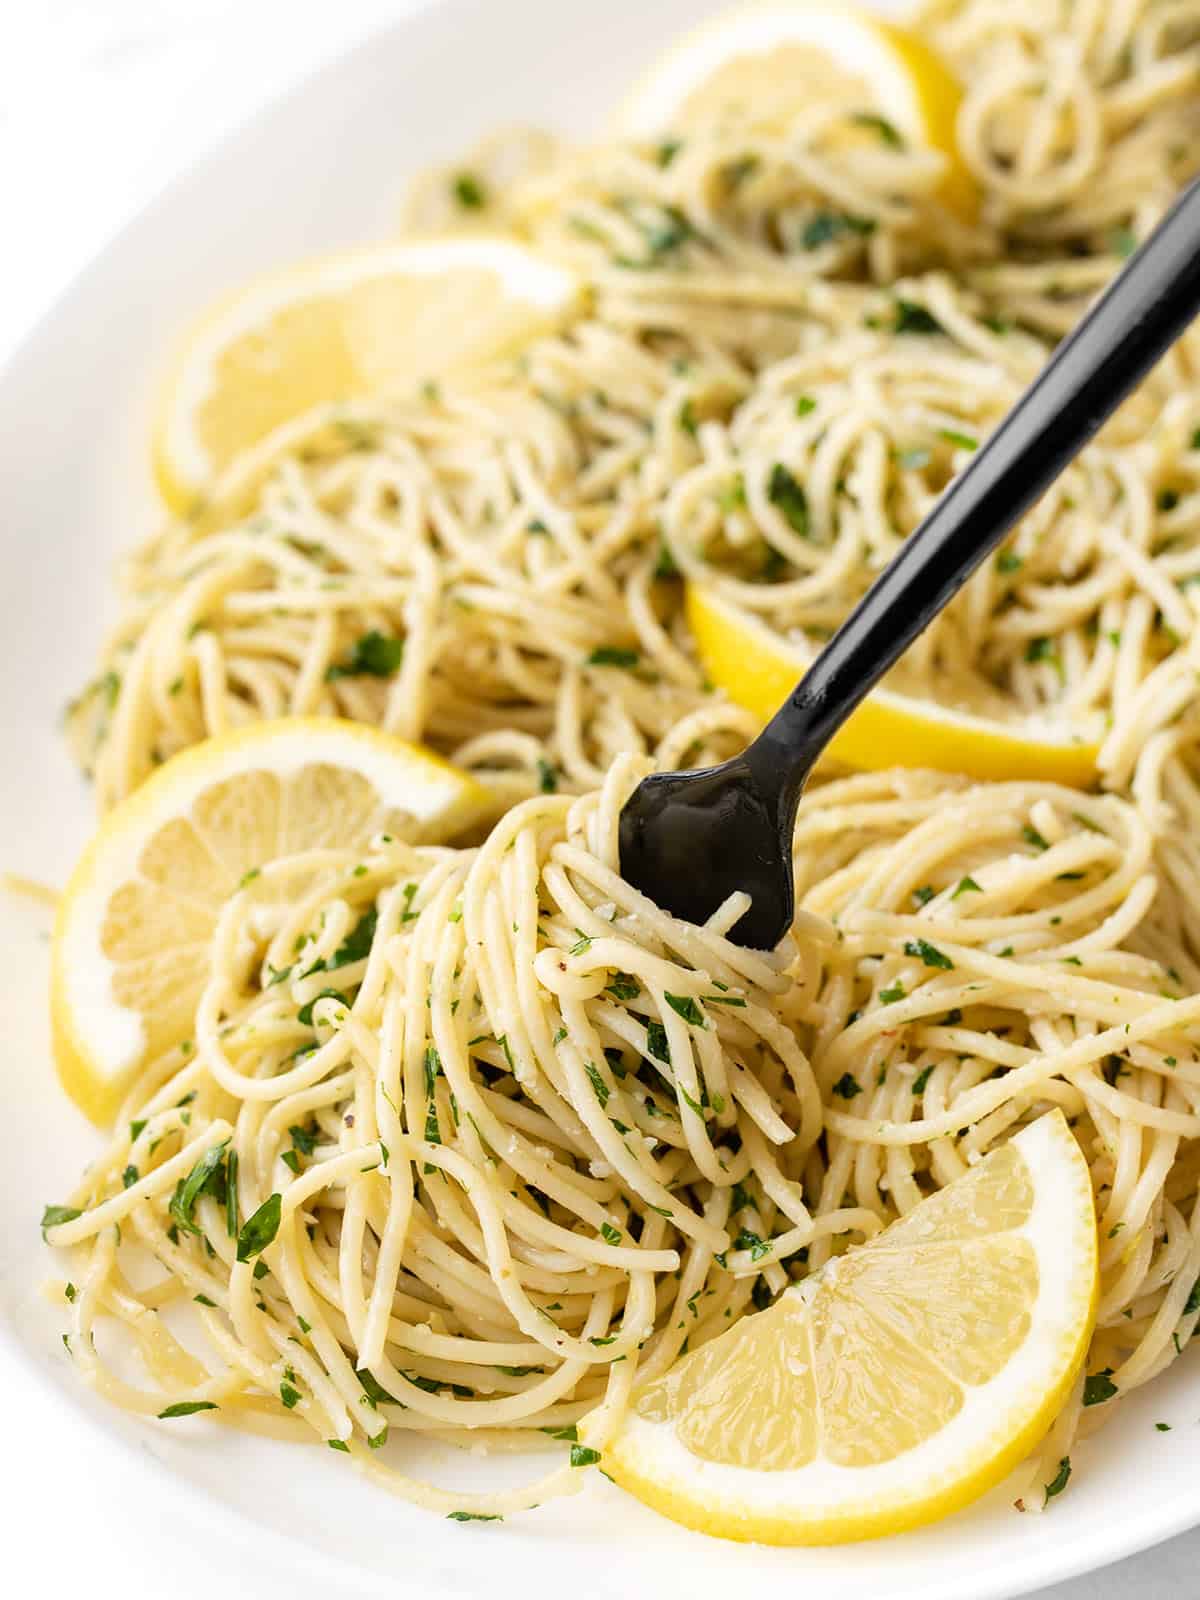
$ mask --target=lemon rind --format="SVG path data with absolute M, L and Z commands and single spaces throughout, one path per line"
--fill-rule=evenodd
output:
M 604 1451 L 605 1471 L 646 1504 L 694 1530 L 734 1540 L 787 1545 L 833 1544 L 883 1536 L 932 1522 L 971 1503 L 1003 1479 L 1045 1435 L 1079 1375 L 1090 1342 L 1098 1289 L 1098 1256 L 1091 1183 L 1086 1162 L 1060 1111 L 1054 1110 L 1023 1131 L 1014 1142 L 1025 1153 L 1035 1177 L 1035 1203 L 1029 1219 L 1013 1236 L 1028 1238 L 1038 1259 L 1040 1291 L 1028 1337 L 995 1379 L 974 1389 L 964 1385 L 966 1404 L 945 1429 L 890 1462 L 863 1468 L 843 1468 L 819 1459 L 800 1469 L 768 1473 L 696 1459 L 678 1440 L 670 1424 L 650 1422 L 631 1412 L 615 1442 Z
M 1094 729 L 1027 720 L 1010 728 L 987 718 L 878 687 L 866 698 L 828 744 L 828 755 L 860 770 L 885 770 L 894 766 L 917 767 L 964 774 L 983 780 L 1045 780 L 1085 789 L 1095 782 L 1100 741 Z M 685 598 L 686 613 L 706 674 L 737 703 L 764 720 L 784 701 L 808 666 L 808 659 L 757 617 L 705 585 L 689 581 Z
M 113 964 L 100 947 L 99 932 L 107 903 L 116 887 L 133 876 L 146 839 L 172 818 L 187 814 L 203 790 L 240 772 L 266 770 L 285 777 L 314 762 L 345 763 L 372 783 L 385 806 L 406 810 L 424 825 L 436 822 L 442 837 L 460 834 L 494 810 L 493 798 L 483 784 L 432 753 L 368 725 L 337 718 L 294 718 L 253 724 L 189 747 L 166 763 L 105 818 L 74 869 L 59 902 L 51 948 L 51 1039 L 61 1083 L 92 1122 L 109 1122 L 141 1061 L 145 1029 L 137 1014 L 117 1004 L 111 995 Z M 102 1028 L 110 1030 L 107 1042 L 100 1039 Z
M 212 392 L 218 356 L 232 341 L 263 324 L 271 315 L 312 295 L 332 295 L 374 278 L 403 275 L 437 277 L 458 268 L 493 272 L 510 298 L 545 316 L 548 322 L 567 314 L 583 293 L 582 282 L 566 268 L 535 253 L 519 241 L 498 235 L 462 234 L 401 241 L 328 254 L 257 277 L 219 299 L 183 337 L 162 384 L 152 440 L 152 465 L 159 490 L 173 510 L 187 512 L 210 479 L 214 466 L 195 432 L 192 419 Z
M 797 0 L 765 0 L 712 18 L 671 47 L 637 79 L 617 110 L 614 131 L 627 138 L 648 139 L 672 130 L 672 118 L 688 95 L 738 51 L 752 56 L 785 44 L 809 44 L 828 53 L 841 68 L 860 73 L 877 89 L 886 89 L 881 108 L 913 139 L 927 140 L 946 157 L 947 167 L 939 188 L 944 203 L 968 223 L 977 217 L 979 188 L 958 154 L 956 123 L 963 90 L 948 65 L 916 34 L 882 18 L 827 4 L 806 4 Z

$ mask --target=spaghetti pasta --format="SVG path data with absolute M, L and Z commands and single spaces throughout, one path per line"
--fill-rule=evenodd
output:
M 420 849 L 381 836 L 363 860 L 279 859 L 228 902 L 214 936 L 192 1039 L 154 1062 L 132 1095 L 118 1135 L 48 1237 L 83 1250 L 71 1347 L 85 1375 L 111 1397 L 146 1413 L 201 1406 L 358 1448 L 394 1428 L 512 1444 L 567 1430 L 596 1404 L 623 1401 L 638 1370 L 665 1370 L 693 1328 L 718 1327 L 750 1303 L 755 1281 L 716 1262 L 730 1247 L 730 1207 L 757 1151 L 768 1188 L 753 1203 L 766 1232 L 778 1216 L 816 1236 L 856 1225 L 852 1212 L 810 1222 L 796 1184 L 822 1128 L 815 1078 L 775 1004 L 794 989 L 789 946 L 768 957 L 735 947 L 719 932 L 742 908 L 702 929 L 675 921 L 622 882 L 615 861 L 616 816 L 633 779 L 627 757 L 597 796 L 536 798 L 509 812 L 478 852 Z M 111 1316 L 135 1342 L 161 1389 L 137 1390 L 106 1366 L 94 1333 Z M 173 1338 L 159 1312 L 195 1300 L 220 1363 L 204 1367 Z M 141 1249 L 165 1270 L 143 1296 L 123 1269 L 125 1254 Z M 829 937 L 824 924 L 802 916 L 797 932 L 802 950 Z M 527 1491 L 525 1504 L 570 1485 L 569 1470 Z M 394 1478 L 393 1486 L 437 1506 L 448 1497 Z M 766 1280 L 778 1288 L 786 1272 L 774 1263 Z
M 1190 0 L 1102 11 L 1064 2 L 1056 21 L 975 0 L 931 7 L 927 26 L 966 78 L 961 150 L 984 195 L 980 220 L 969 227 L 937 202 L 938 159 L 862 128 L 839 92 L 808 102 L 785 126 L 747 114 L 657 145 L 558 151 L 531 136 L 490 147 L 491 219 L 573 266 L 591 286 L 592 311 L 561 335 L 537 341 L 511 366 L 443 385 L 410 402 L 320 412 L 286 425 L 234 469 L 199 516 L 165 530 L 129 568 L 129 604 L 95 686 L 72 711 L 72 730 L 106 808 L 177 747 L 254 717 L 335 709 L 423 740 L 469 766 L 504 771 L 514 798 L 552 777 L 576 793 L 596 785 L 622 749 L 695 760 L 727 755 L 749 732 L 746 718 L 709 700 L 681 618 L 676 568 L 734 594 L 782 634 L 820 644 L 1035 373 L 1051 347 L 1195 165 L 1200 9 Z M 910 694 L 1007 719 L 1044 715 L 1074 726 L 1110 723 L 1099 761 L 1103 782 L 1165 808 L 1164 756 L 1134 776 L 1148 734 L 1188 710 L 1200 559 L 1198 345 L 1189 334 L 906 658 L 896 681 Z M 432 198 L 449 187 L 431 178 L 416 193 L 409 226 L 445 224 Z M 358 650 L 379 636 L 394 643 L 373 661 Z
M 420 848 L 378 838 L 366 856 L 279 859 L 229 900 L 213 938 L 192 1040 L 155 1061 L 131 1096 L 114 1138 L 47 1237 L 79 1253 L 70 1347 L 84 1375 L 113 1398 L 144 1413 L 213 1406 L 226 1418 L 344 1444 L 397 1492 L 433 1507 L 499 1515 L 572 1487 L 569 1466 L 523 1490 L 472 1498 L 415 1484 L 375 1452 L 387 1430 L 513 1448 L 567 1434 L 594 1407 L 615 1426 L 633 1387 L 853 1241 L 868 1238 L 1051 1104 L 1063 1107 L 1092 1166 L 1100 1215 L 1104 1291 L 1092 1354 L 1125 1393 L 1163 1369 L 1198 1320 L 1190 1290 L 1200 1276 L 1199 1169 L 1184 1153 L 1200 1133 L 1199 968 L 1181 942 L 1178 897 L 1156 877 L 1152 835 L 1129 803 L 1030 783 L 978 787 L 921 773 L 856 777 L 821 786 L 802 801 L 795 848 L 801 907 L 794 938 L 767 957 L 725 939 L 739 903 L 701 929 L 669 918 L 619 877 L 616 818 L 646 763 L 623 758 L 596 795 L 537 797 L 510 811 L 478 851 Z M 134 1387 L 103 1354 L 110 1322 L 139 1351 L 156 1387 Z M 168 1330 L 180 1307 L 198 1300 L 208 1359 Z M 148 1287 L 125 1263 L 141 1253 L 158 1263 Z
M 789 114 L 721 120 L 660 141 L 568 151 L 532 134 L 488 146 L 488 221 L 575 268 L 590 292 L 576 321 L 499 366 L 295 418 L 234 464 L 195 515 L 166 527 L 129 565 L 124 614 L 68 726 L 107 809 L 174 752 L 229 727 L 282 715 L 338 713 L 422 742 L 486 778 L 508 811 L 473 851 L 401 841 L 269 861 L 223 905 L 189 1034 L 151 1064 L 132 1093 L 111 1144 L 45 1229 L 73 1257 L 69 1348 L 84 1377 L 124 1406 L 165 1417 L 201 1410 L 286 1437 L 324 1439 L 402 1496 L 457 1516 L 499 1516 L 578 1486 L 571 1457 L 527 1488 L 474 1496 L 415 1482 L 386 1433 L 517 1450 L 617 1426 L 638 1383 L 919 1203 L 1050 1106 L 1063 1108 L 1090 1166 L 1100 1215 L 1102 1297 L 1089 1363 L 1125 1394 L 1168 1366 L 1200 1321 L 1200 853 L 1200 628 L 1200 341 L 1190 333 L 909 652 L 895 680 L 910 695 L 1004 719 L 1055 719 L 1101 729 L 1098 794 L 907 772 L 822 777 L 801 803 L 794 845 L 800 911 L 792 938 L 765 955 L 730 942 L 744 896 L 700 928 L 671 919 L 620 878 L 616 818 L 643 772 L 724 759 L 754 734 L 754 721 L 705 683 L 683 618 L 683 580 L 711 585 L 805 648 L 827 638 L 1198 163 L 1200 0 L 928 0 L 924 26 L 965 80 L 959 144 L 982 195 L 975 221 L 945 208 L 939 154 L 904 145 L 835 84 Z M 1041 1475 L 1105 1414 L 1081 1379 L 1030 1472 Z M 407 226 L 445 228 L 445 174 L 415 189 Z

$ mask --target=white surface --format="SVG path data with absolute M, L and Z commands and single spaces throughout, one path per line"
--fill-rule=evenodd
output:
M 748 1552 L 686 1536 L 597 1482 L 594 1493 L 495 1530 L 426 1520 L 337 1469 L 343 1463 L 186 1423 L 176 1430 L 121 1424 L 80 1397 L 57 1341 L 56 1319 L 31 1290 L 45 1260 L 32 1242 L 42 1203 L 57 1198 L 95 1141 L 50 1079 L 43 1003 L 47 915 L 33 905 L 0 905 L 6 1032 L 0 1103 L 6 1150 L 0 1169 L 0 1373 L 7 1433 L 0 1468 L 6 1567 L 17 1593 L 119 1595 L 168 1589 L 179 1600 L 219 1593 L 265 1600 L 368 1594 L 516 1595 L 556 1586 L 574 1598 L 686 1590 L 690 1597 L 802 1582 L 832 1599 L 861 1594 L 967 1600 L 1001 1591 L 1011 1562 L 1075 1563 L 1154 1523 L 1200 1513 L 1200 1359 L 1126 1408 L 1118 1424 L 1076 1456 L 1076 1483 L 1051 1517 L 1018 1519 L 1000 1503 L 907 1539 L 841 1552 Z M 58 881 L 87 828 L 88 802 L 56 739 L 55 714 L 92 659 L 111 554 L 143 529 L 152 509 L 142 443 L 147 373 L 178 318 L 217 288 L 262 264 L 387 226 L 403 165 L 445 153 L 524 105 L 560 124 L 593 117 L 637 56 L 631 20 L 660 35 L 698 7 L 686 1 L 489 1 L 456 34 L 419 29 L 412 58 L 394 36 L 357 58 L 353 78 L 322 79 L 301 118 L 267 118 L 237 156 L 140 230 L 136 251 L 107 257 L 0 386 L 0 590 L 8 601 L 0 660 L 0 725 L 8 735 L 0 778 L 0 866 Z M 413 0 L 45 0 L 7 12 L 0 64 L 0 178 L 6 243 L 0 254 L 0 362 L 99 246 L 175 172 L 286 86 Z M 1171 1599 L 1195 1594 L 1200 1530 L 1114 1568 L 1046 1590 L 1055 1600 Z M 427 65 L 452 60 L 463 92 L 453 104 Z M 502 47 L 524 30 L 526 43 L 501 66 Z M 311 121 L 325 136 L 300 155 Z

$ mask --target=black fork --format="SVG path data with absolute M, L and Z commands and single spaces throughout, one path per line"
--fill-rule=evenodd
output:
M 717 768 L 651 775 L 634 791 L 620 818 L 620 860 L 623 876 L 667 910 L 694 922 L 704 922 L 736 889 L 750 893 L 753 902 L 729 936 L 746 947 L 773 948 L 794 921 L 791 843 L 800 792 L 819 755 L 847 717 L 1021 516 L 1068 464 L 1200 310 L 1200 179 L 1189 188 L 1048 362 L 1042 373 L 940 499 L 821 652 L 783 706 L 744 753 Z

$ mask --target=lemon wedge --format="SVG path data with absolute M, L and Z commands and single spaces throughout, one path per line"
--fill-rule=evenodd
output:
M 1029 720 L 1005 723 L 880 687 L 871 692 L 830 741 L 828 754 L 854 768 L 877 771 L 896 766 L 962 773 L 984 780 L 1040 779 L 1083 789 L 1095 782 L 1100 730 Z M 810 663 L 811 656 L 733 602 L 703 584 L 688 583 L 685 600 L 686 612 L 707 677 L 738 703 L 765 720 L 782 704 Z
M 146 1061 L 187 1039 L 207 969 L 210 940 L 223 904 L 249 874 L 276 857 L 324 847 L 355 848 L 381 832 L 436 842 L 463 831 L 493 808 L 490 795 L 475 780 L 429 753 L 371 727 L 336 719 L 297 718 L 261 723 L 195 745 L 170 760 L 105 818 L 61 895 L 51 951 L 51 1017 L 56 1060 L 63 1087 L 90 1118 L 102 1123 L 112 1118 L 132 1077 Z
M 887 128 L 916 145 L 939 152 L 947 163 L 940 191 L 944 203 L 969 222 L 977 213 L 979 191 L 959 152 L 955 126 L 963 91 L 950 68 L 930 46 L 908 29 L 838 4 L 778 0 L 725 13 L 686 36 L 640 78 L 618 114 L 619 130 L 629 138 L 649 138 L 739 116 L 739 108 L 749 108 L 757 121 L 787 121 L 817 86 L 823 94 L 839 87 L 847 98 L 860 101 L 862 113 L 884 117 Z
M 564 320 L 578 301 L 581 288 L 573 275 L 509 239 L 472 235 L 392 243 L 302 264 L 254 282 L 219 304 L 190 332 L 167 379 L 154 435 L 154 461 L 160 488 L 173 509 L 187 511 L 211 479 L 237 455 L 281 423 L 311 407 L 390 389 L 415 390 L 420 383 L 471 362 L 496 357 Z
M 1089 1168 L 1060 1110 L 1044 1116 L 867 1244 L 833 1260 L 806 1282 L 680 1361 L 662 1378 L 635 1391 L 629 1415 L 603 1451 L 604 1471 L 645 1503 L 693 1529 L 734 1539 L 781 1544 L 834 1543 L 889 1534 L 937 1519 L 975 1499 L 1012 1469 L 1044 1436 L 1081 1369 L 1093 1328 L 1098 1277 L 1096 1228 Z

